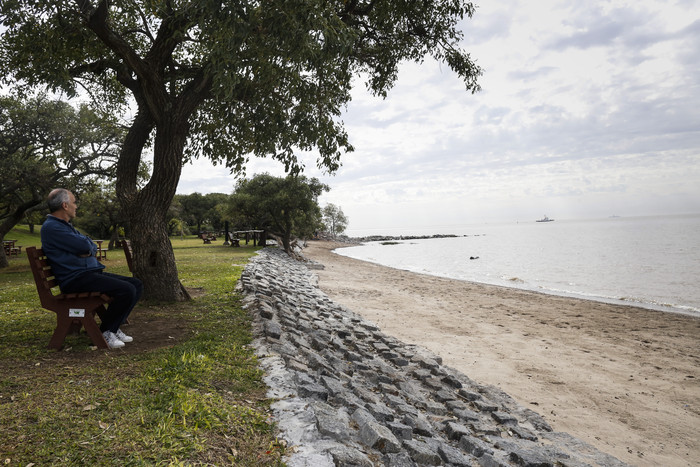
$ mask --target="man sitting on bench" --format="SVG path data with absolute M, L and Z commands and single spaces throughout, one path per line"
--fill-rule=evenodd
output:
M 52 190 L 48 197 L 48 204 L 50 212 L 41 228 L 42 248 L 50 264 L 56 279 L 63 293 L 92 292 L 101 292 L 113 298 L 102 318 L 100 329 L 109 347 L 113 349 L 122 347 L 126 344 L 134 339 L 126 334 L 119 328 L 126 320 L 142 294 L 143 283 L 137 278 L 117 275 L 103 271 L 104 267 L 96 258 L 97 246 L 90 238 L 79 233 L 69 222 L 76 217 L 77 206 L 74 194 L 62 188 Z

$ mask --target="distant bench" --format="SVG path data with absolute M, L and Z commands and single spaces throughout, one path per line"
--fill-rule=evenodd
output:
M 199 234 L 199 238 L 201 238 L 205 245 L 207 245 L 211 243 L 216 241 L 216 235 L 211 232 L 200 232 Z
M 63 293 L 54 295 L 52 289 L 59 287 L 43 250 L 32 246 L 25 249 L 27 253 L 42 307 L 56 313 L 57 319 L 57 325 L 48 346 L 51 349 L 60 350 L 64 343 L 67 335 L 72 332 L 79 332 L 83 326 L 95 346 L 106 349 L 108 346 L 95 320 L 95 315 L 106 312 L 104 305 L 111 302 L 112 298 L 99 292 Z
M 240 247 L 240 239 L 236 236 L 234 236 L 234 233 L 228 232 L 227 233 L 230 246 L 235 247 Z
M 3 240 L 3 246 L 5 253 L 8 258 L 14 256 L 18 257 L 21 253 L 22 246 L 15 246 L 16 240 Z

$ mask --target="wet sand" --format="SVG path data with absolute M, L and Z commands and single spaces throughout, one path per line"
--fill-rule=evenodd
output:
M 303 251 L 304 256 L 323 264 L 326 268 L 317 271 L 321 289 L 334 300 L 375 323 L 385 332 L 409 343 L 421 345 L 442 356 L 445 364 L 457 369 L 478 382 L 499 387 L 525 406 L 541 414 L 558 431 L 565 431 L 630 464 L 644 466 L 700 466 L 700 319 L 684 315 L 563 297 L 412 273 L 340 256 L 331 250 L 345 245 L 315 241 Z

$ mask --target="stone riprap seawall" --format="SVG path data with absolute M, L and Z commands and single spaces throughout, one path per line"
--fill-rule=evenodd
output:
M 246 307 L 254 319 L 255 346 L 270 389 L 269 396 L 277 401 L 272 405 L 275 419 L 289 447 L 288 466 L 402 466 L 425 465 L 482 466 L 624 466 L 622 462 L 565 433 L 555 432 L 540 415 L 520 405 L 498 388 L 478 384 L 463 374 L 443 365 L 440 357 L 422 348 L 406 344 L 382 333 L 378 327 L 329 299 L 317 286 L 317 278 L 306 264 L 293 259 L 277 249 L 264 249 L 249 262 L 239 282 Z

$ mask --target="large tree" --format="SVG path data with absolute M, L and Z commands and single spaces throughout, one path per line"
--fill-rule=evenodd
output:
M 447 63 L 464 81 L 468 90 L 475 91 L 480 70 L 457 44 L 462 36 L 457 26 L 460 20 L 474 13 L 474 5 L 464 0 L 262 0 L 45 0 L 8 0 L 0 3 L 0 20 L 4 50 L 0 57 L 0 69 L 7 82 L 21 87 L 44 85 L 75 94 L 82 88 L 97 101 L 117 107 L 131 101 L 134 111 L 118 165 L 117 194 L 131 222 L 136 275 L 143 279 L 147 296 L 163 299 L 182 299 L 173 253 L 167 234 L 167 215 L 185 160 L 201 154 L 238 172 L 244 168 L 249 155 L 270 156 L 283 162 L 288 172 L 297 173 L 304 167 L 296 155 L 299 151 L 318 150 L 318 165 L 332 172 L 339 167 L 341 154 L 352 149 L 338 115 L 349 100 L 354 75 L 363 74 L 371 91 L 383 96 L 396 80 L 399 62 L 406 60 L 420 61 L 427 55 Z M 140 190 L 135 177 L 140 159 L 151 142 L 154 161 L 151 180 Z
M 87 184 L 93 183 L 96 177 L 113 177 L 120 142 L 123 138 L 122 129 L 112 119 L 99 116 L 85 106 L 81 106 L 77 111 L 65 102 L 50 100 L 41 96 L 25 100 L 8 97 L 0 97 L 0 241 L 21 220 L 43 206 L 46 196 L 51 189 L 60 185 L 78 191 Z M 0 268 L 8 265 L 3 249 L 0 253 Z
M 239 180 L 231 199 L 231 215 L 238 225 L 245 224 L 247 228 L 264 230 L 276 238 L 288 254 L 293 254 L 292 242 L 295 237 L 308 237 L 321 226 L 321 211 L 317 198 L 330 188 L 315 178 L 308 178 L 298 175 L 290 175 L 286 177 L 275 177 L 268 174 L 261 174 L 248 179 Z

